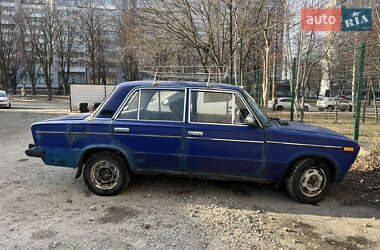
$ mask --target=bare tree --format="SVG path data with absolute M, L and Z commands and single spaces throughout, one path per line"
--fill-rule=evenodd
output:
M 41 17 L 37 18 L 29 17 L 31 16 L 26 17 L 26 24 L 30 33 L 31 39 L 37 56 L 38 62 L 43 70 L 45 83 L 48 91 L 48 101 L 52 100 L 52 69 L 55 52 L 56 44 L 57 16 L 57 12 L 53 6 L 46 6 L 41 9 Z
M 35 30 L 28 30 L 35 26 L 30 26 L 25 23 L 26 17 L 23 9 L 21 9 L 19 15 L 20 32 L 22 44 L 21 49 L 23 54 L 22 61 L 25 72 L 29 79 L 31 86 L 31 94 L 34 95 L 36 94 L 36 87 L 38 76 L 39 71 L 40 73 L 41 66 L 38 62 L 37 54 L 36 45 L 33 40 L 35 36 L 30 35 L 34 34 Z
M 21 80 L 23 75 L 21 65 L 21 59 L 22 53 L 19 48 L 20 48 L 20 34 L 19 29 L 20 27 L 17 23 L 15 17 L 10 17 L 3 20 L 0 26 L 0 73 L 1 87 L 6 91 L 10 85 L 15 95 L 17 86 Z M 0 7 L 0 13 L 3 11 Z
M 62 75 L 63 83 L 64 94 L 68 95 L 70 90 L 69 87 L 69 82 L 74 53 L 79 51 L 75 44 L 77 41 L 77 27 L 74 23 L 72 18 L 70 18 L 64 11 L 57 15 L 57 19 L 56 40 L 57 38 L 56 47 L 56 60 L 59 67 Z
M 137 47 L 139 42 L 139 38 L 137 29 L 136 16 L 136 6 L 132 5 L 129 9 L 123 9 L 121 13 L 121 17 L 116 17 L 115 23 L 119 24 L 118 25 L 117 30 L 117 40 L 118 44 L 121 49 L 120 61 L 124 68 L 124 79 L 128 81 L 134 80 L 138 80 L 138 70 Z
M 174 0 L 168 1 L 160 0 L 156 1 L 148 0 L 144 0 L 141 15 L 141 22 L 147 26 L 161 31 L 174 39 L 179 39 L 196 50 L 203 66 L 207 68 L 210 59 L 216 65 L 220 66 L 226 64 L 227 60 L 226 56 L 228 36 L 227 26 L 228 28 L 227 7 L 222 12 L 223 15 L 217 15 L 219 6 L 217 1 L 202 1 L 196 2 L 185 0 Z
M 271 14 L 269 8 L 267 8 L 266 11 L 265 19 L 264 23 L 259 22 L 259 26 L 262 34 L 264 38 L 264 46 L 260 48 L 261 52 L 262 60 L 263 75 L 262 88 L 263 92 L 262 99 L 262 109 L 266 114 L 269 95 L 270 73 L 271 50 L 274 42 L 275 42 L 274 35 L 273 31 L 271 27 L 272 26 L 271 19 Z
M 86 50 L 86 63 L 90 64 L 91 72 L 91 80 L 92 84 L 99 84 L 101 79 L 105 80 L 105 76 L 107 69 L 107 44 L 107 40 L 106 36 L 107 30 L 107 21 L 105 18 L 107 15 L 97 6 L 91 2 L 83 1 L 79 3 L 83 5 L 83 8 L 79 8 L 78 18 L 79 34 L 80 39 L 84 46 Z

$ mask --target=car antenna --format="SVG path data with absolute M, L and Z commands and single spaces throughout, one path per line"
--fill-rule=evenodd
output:
M 207 84 L 206 83 L 206 88 L 211 88 L 211 72 L 209 67 L 209 72 Z
M 152 85 L 154 87 L 158 87 L 157 75 L 157 71 L 156 71 Z

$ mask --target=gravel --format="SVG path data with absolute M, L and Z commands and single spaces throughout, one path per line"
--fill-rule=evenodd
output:
M 47 166 L 38 159 L 26 157 L 23 152 L 32 139 L 30 133 L 30 125 L 34 122 L 56 116 L 51 114 L 43 114 L 0 111 L 0 119 L 7 122 L 0 129 L 0 145 L 2 149 L 2 159 L 0 163 L 0 249 L 315 249 L 345 249 L 366 248 L 375 249 L 380 246 L 380 209 L 371 205 L 353 202 L 354 197 L 348 196 L 346 190 L 332 194 L 323 202 L 316 206 L 296 203 L 288 197 L 286 193 L 271 186 L 246 183 L 208 181 L 156 176 L 135 176 L 128 187 L 119 196 L 107 197 L 97 196 L 88 191 L 82 179 L 74 180 L 75 170 L 71 169 Z M 358 189 L 355 194 L 360 196 L 364 194 L 362 189 Z M 341 203 L 342 198 L 351 204 Z

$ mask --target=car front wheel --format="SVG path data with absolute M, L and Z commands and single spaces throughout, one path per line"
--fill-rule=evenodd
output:
M 335 109 L 334 108 L 333 106 L 328 106 L 327 111 L 331 112 Z
M 94 154 L 88 158 L 85 164 L 83 172 L 83 177 L 86 184 L 91 191 L 96 194 L 105 196 L 114 195 L 118 194 L 130 181 L 130 174 L 125 164 L 123 159 L 118 155 L 114 153 L 110 152 L 103 152 Z
M 282 111 L 283 109 L 283 107 L 281 106 L 276 106 L 276 110 L 278 111 Z
M 330 169 L 327 164 L 319 159 L 313 158 L 309 158 L 298 161 L 287 176 L 285 180 L 285 185 L 288 192 L 291 197 L 298 201 L 302 203 L 317 203 L 323 200 L 327 194 L 329 188 L 332 182 L 332 175 Z

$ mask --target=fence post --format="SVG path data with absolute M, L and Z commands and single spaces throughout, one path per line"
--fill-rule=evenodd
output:
M 243 85 L 242 82 L 242 58 L 243 42 L 241 37 L 240 40 L 240 59 L 239 78 L 240 78 L 239 81 L 241 86 Z
M 358 142 L 359 132 L 360 112 L 361 95 L 360 91 L 361 87 L 363 73 L 364 61 L 365 47 L 365 43 L 361 41 L 360 46 L 360 58 L 358 71 L 357 78 L 357 86 L 355 98 L 356 98 L 355 109 L 355 116 L 354 135 L 354 140 Z
M 292 67 L 292 71 L 291 94 L 291 106 L 290 121 L 293 121 L 294 119 L 294 106 L 295 92 L 296 68 L 296 58 L 293 58 Z

